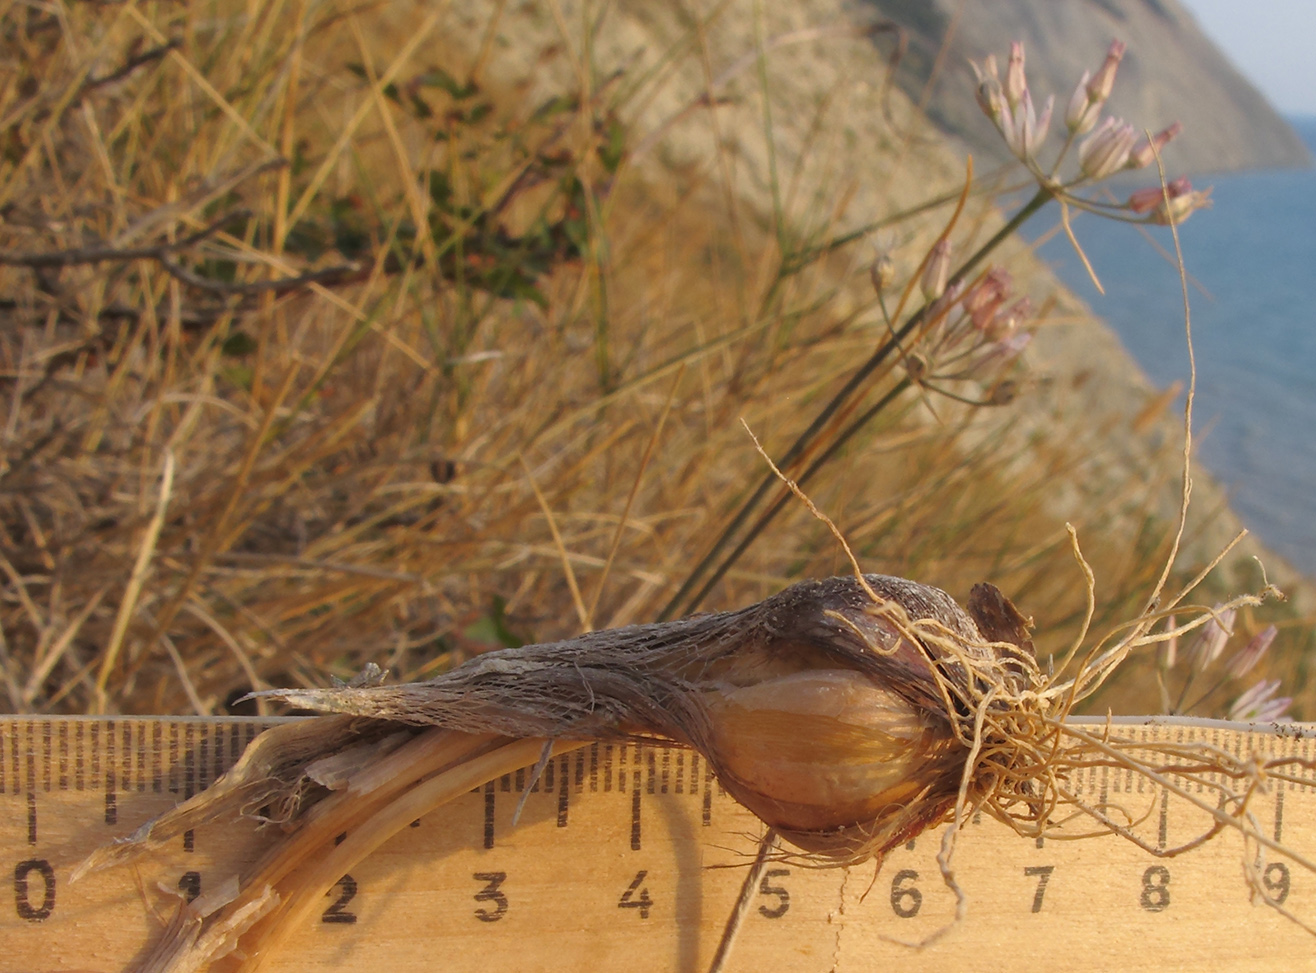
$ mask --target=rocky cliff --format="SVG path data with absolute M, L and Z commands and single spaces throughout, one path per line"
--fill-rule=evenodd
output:
M 1185 125 L 1185 137 L 1166 151 L 1166 167 L 1177 172 L 1204 173 L 1263 167 L 1304 167 L 1312 164 L 1311 155 L 1289 125 L 1211 42 L 1179 0 L 859 0 L 852 8 L 857 17 L 892 20 L 907 31 L 909 47 L 897 77 L 900 85 L 916 103 L 926 96 L 928 114 L 943 130 L 965 143 L 976 155 L 1005 160 L 999 137 L 963 93 L 973 81 L 968 61 L 994 53 L 1002 61 L 1011 40 L 1024 40 L 1030 85 L 1036 94 L 1055 93 L 1060 112 L 1084 69 L 1095 70 L 1109 41 L 1119 38 L 1130 46 L 1107 111 L 1156 130 L 1177 119 Z

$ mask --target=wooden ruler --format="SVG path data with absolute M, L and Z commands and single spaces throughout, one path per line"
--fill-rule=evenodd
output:
M 501 970 L 696 971 L 707 967 L 763 827 L 721 791 L 698 754 L 674 749 L 598 744 L 553 759 L 533 788 L 518 826 L 510 825 L 528 773 L 508 774 L 419 820 L 338 882 L 319 913 L 271 964 L 277 970 L 497 971 Z M 1185 856 L 1160 859 L 1115 836 L 1072 842 L 1025 840 L 991 819 L 974 821 L 960 838 L 953 865 L 969 900 L 967 919 L 928 949 L 907 946 L 949 923 L 955 904 L 936 867 L 939 831 L 894 851 L 881 868 L 815 869 L 787 861 L 767 868 L 735 949 L 729 969 L 787 971 L 1316 969 L 1316 940 L 1275 911 L 1248 901 L 1242 838 L 1227 833 Z M 191 832 L 146 864 L 101 872 L 70 885 L 69 872 L 86 854 L 212 783 L 272 719 L 9 718 L 0 725 L 0 971 L 107 971 L 129 969 L 160 932 L 174 895 L 196 896 L 277 838 L 242 821 Z M 1094 767 L 1074 783 L 1090 799 L 1145 815 L 1140 832 L 1170 847 L 1206 826 L 1204 814 L 1126 771 Z M 1316 853 L 1316 780 L 1310 774 L 1255 801 L 1254 812 L 1267 834 L 1308 855 Z M 1205 739 L 1237 753 L 1316 756 L 1316 732 L 1301 728 L 1285 736 L 1217 728 L 1123 727 L 1145 739 Z M 1309 924 L 1316 915 L 1316 876 L 1272 852 L 1263 866 L 1265 888 Z

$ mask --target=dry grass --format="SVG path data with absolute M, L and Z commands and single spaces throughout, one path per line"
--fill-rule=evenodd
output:
M 654 618 L 764 469 L 738 420 L 743 418 L 777 456 L 885 333 L 870 296 L 856 297 L 871 247 L 822 247 L 848 220 L 846 181 L 826 179 L 827 111 L 821 107 L 811 164 L 775 173 L 776 216 L 760 220 L 736 203 L 736 168 L 721 154 L 665 172 L 625 154 L 645 137 L 635 124 L 666 75 L 594 76 L 582 40 L 542 53 L 549 76 L 566 78 L 555 102 L 498 83 L 500 44 L 454 41 L 441 8 L 399 24 L 390 6 L 213 3 L 7 7 L 0 20 L 8 72 L 0 90 L 0 243 L 8 257 L 75 251 L 62 265 L 0 267 L 0 388 L 5 440 L 0 495 L 2 704 L 16 712 L 217 712 L 249 689 L 318 683 L 376 662 L 413 681 L 489 648 Z M 1174 447 L 1160 472 L 1066 509 L 1055 500 L 1123 430 L 1077 429 L 1040 445 L 1014 434 L 1000 414 L 908 392 L 838 455 L 808 492 L 840 525 L 866 568 L 937 584 L 962 597 L 972 582 L 989 578 L 1037 618 L 1040 646 L 1065 646 L 1082 619 L 1086 590 L 1062 524 L 1075 519 L 1100 582 L 1097 624 L 1136 616 L 1169 542 L 1160 481 L 1173 491 Z M 847 571 L 830 536 L 803 509 L 791 507 L 729 572 L 708 609 L 756 601 L 793 578 Z M 936 208 L 894 224 L 910 273 L 948 214 Z M 898 125 L 867 178 L 891 177 L 921 150 Z M 975 196 L 955 233 L 982 239 L 996 216 Z M 699 26 L 660 63 L 697 68 L 703 48 Z M 890 202 L 891 214 L 959 188 L 950 181 Z M 866 404 L 904 377 L 887 368 L 873 375 Z M 1151 687 L 1135 688 L 1128 705 L 1151 705 Z

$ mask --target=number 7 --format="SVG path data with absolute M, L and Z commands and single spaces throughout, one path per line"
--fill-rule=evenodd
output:
M 1046 889 L 1055 866 L 1051 865 L 1045 866 L 1027 866 L 1024 870 L 1025 877 L 1037 877 L 1038 881 L 1031 909 L 1034 914 L 1041 911 Z

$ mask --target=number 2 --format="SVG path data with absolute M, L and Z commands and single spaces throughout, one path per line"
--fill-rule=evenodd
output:
M 338 897 L 322 914 L 321 919 L 322 923 L 337 924 L 354 924 L 357 920 L 356 914 L 346 909 L 347 904 L 356 896 L 358 890 L 357 883 L 351 875 L 344 875 L 325 895 L 332 895 L 335 888 L 340 890 Z

